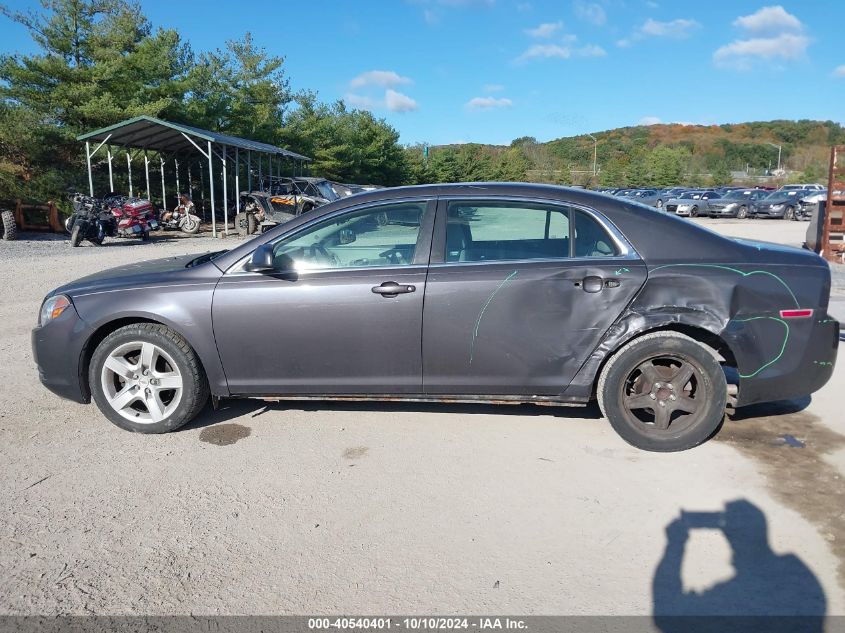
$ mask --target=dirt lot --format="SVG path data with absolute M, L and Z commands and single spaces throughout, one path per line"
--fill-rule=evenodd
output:
M 66 240 L 24 235 L 21 241 L 0 246 L 0 614 L 205 614 L 374 613 L 651 614 L 656 603 L 682 611 L 692 598 L 679 594 L 677 582 L 702 593 L 696 608 L 708 612 L 734 603 L 757 613 L 781 609 L 807 613 L 845 614 L 845 422 L 839 399 L 845 385 L 845 364 L 840 363 L 832 382 L 811 400 L 743 411 L 712 442 L 686 453 L 665 455 L 642 453 L 620 441 L 596 409 L 465 406 L 228 403 L 220 412 L 206 411 L 190 428 L 165 436 L 130 435 L 106 422 L 94 408 L 60 400 L 39 385 L 28 342 L 42 296 L 57 285 L 96 270 L 141 259 L 217 249 L 224 240 L 160 238 L 148 245 L 118 240 L 102 248 L 70 249 Z M 667 544 L 666 529 L 682 511 L 720 511 L 731 504 L 740 528 L 691 530 L 684 557 Z M 800 245 L 806 224 L 774 221 L 702 221 L 724 233 Z M 845 301 L 845 276 L 837 269 L 836 293 Z M 754 519 L 758 508 L 766 518 L 768 535 Z M 773 580 L 790 591 L 788 599 L 773 589 Z M 705 590 L 724 581 L 726 592 Z

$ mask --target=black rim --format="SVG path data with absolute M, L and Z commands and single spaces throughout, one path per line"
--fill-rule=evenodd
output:
M 643 431 L 654 433 L 677 432 L 696 424 L 704 414 L 707 395 L 704 390 L 701 370 L 687 359 L 674 356 L 661 356 L 646 360 L 635 367 L 624 381 L 621 396 L 622 409 L 629 422 Z

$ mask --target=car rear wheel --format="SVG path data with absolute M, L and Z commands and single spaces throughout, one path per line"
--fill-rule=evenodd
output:
M 120 328 L 106 337 L 95 350 L 91 360 L 88 377 L 93 399 L 102 413 L 114 424 L 126 430 L 143 433 L 161 433 L 175 430 L 192 420 L 202 409 L 209 397 L 207 380 L 197 355 L 186 341 L 174 331 L 164 325 L 140 322 Z
M 246 237 L 256 232 L 258 223 L 254 214 L 245 212 L 239 212 L 235 218 L 235 227 L 239 236 L 242 237 Z
M 741 219 L 745 219 L 748 215 L 748 211 L 746 206 L 742 206 L 737 210 L 736 217 L 736 218 Z
M 637 338 L 617 352 L 607 364 L 599 380 L 597 393 L 601 409 L 619 435 L 627 442 L 640 449 L 661 452 L 681 451 L 694 447 L 711 437 L 723 420 L 727 398 L 727 387 L 724 372 L 710 349 L 686 335 L 675 332 L 657 332 Z

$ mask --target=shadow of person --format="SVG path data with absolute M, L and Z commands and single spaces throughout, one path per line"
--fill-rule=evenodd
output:
M 825 593 L 813 572 L 794 554 L 778 555 L 769 548 L 766 517 L 760 509 L 749 501 L 741 499 L 727 503 L 724 512 L 684 512 L 666 527 L 667 546 L 653 578 L 653 605 L 654 623 L 662 632 L 761 631 L 776 633 L 790 631 L 823 632 L 826 609 Z M 681 576 L 681 566 L 690 530 L 701 529 L 721 529 L 732 550 L 733 577 L 702 592 L 684 591 Z

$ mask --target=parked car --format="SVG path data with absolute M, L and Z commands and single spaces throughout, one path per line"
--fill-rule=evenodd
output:
M 694 447 L 717 432 L 729 400 L 734 406 L 805 396 L 821 388 L 833 374 L 839 323 L 826 315 L 831 276 L 827 263 L 809 251 L 728 238 L 644 206 L 587 191 L 532 184 L 475 184 L 398 187 L 347 198 L 314 210 L 228 251 L 163 259 L 104 271 L 59 287 L 46 296 L 31 340 L 41 381 L 56 394 L 84 404 L 93 400 L 111 422 L 132 432 L 159 433 L 181 428 L 201 411 L 209 398 L 354 399 L 583 405 L 595 398 L 617 432 L 628 442 L 645 450 L 674 451 Z
M 714 190 L 691 190 L 683 193 L 678 197 L 669 200 L 666 204 L 666 211 L 677 215 L 693 217 L 704 216 L 710 216 L 708 202 L 707 201 L 720 198 L 720 195 Z
M 809 220 L 818 209 L 819 203 L 827 200 L 827 190 L 817 191 L 804 191 L 798 201 L 798 206 L 795 211 L 794 220 Z
M 789 185 L 785 185 L 780 189 L 786 191 L 792 191 L 796 190 L 801 191 L 821 191 L 826 189 L 825 185 L 818 184 L 790 184 Z
M 748 217 L 749 209 L 752 204 L 766 195 L 766 193 L 755 189 L 737 189 L 727 191 L 722 197 L 710 200 L 708 200 L 708 212 L 711 217 L 715 217 L 726 216 L 741 219 Z
M 636 201 L 646 205 L 658 208 L 662 208 L 665 200 L 666 199 L 662 190 L 652 189 L 641 189 L 639 190 L 635 190 L 629 197 Z
M 750 208 L 750 216 L 754 218 L 766 217 L 771 218 L 778 218 L 790 220 L 794 218 L 798 207 L 799 201 L 805 190 L 797 189 L 790 190 L 780 189 L 769 194 L 753 203 Z

